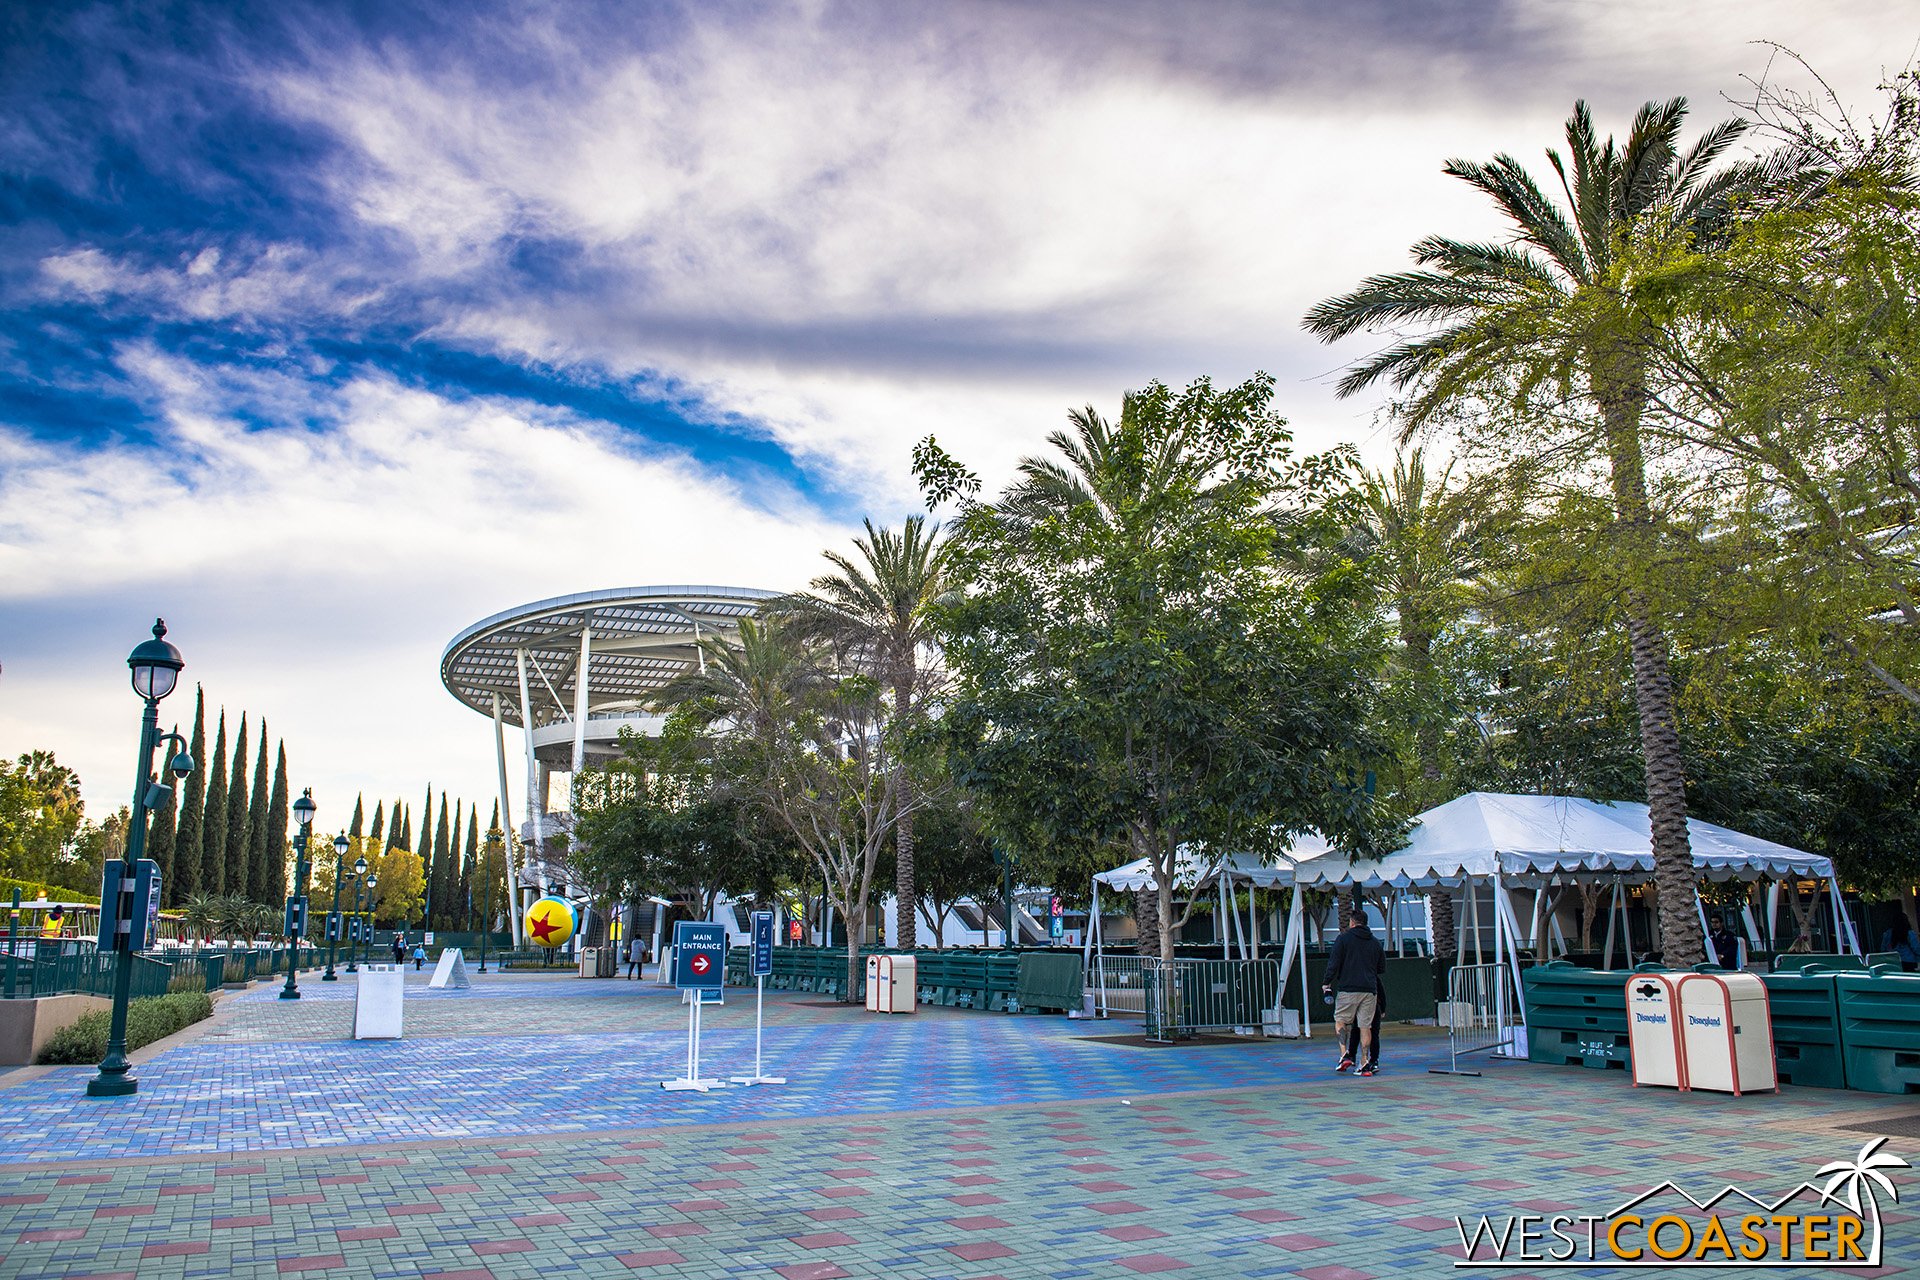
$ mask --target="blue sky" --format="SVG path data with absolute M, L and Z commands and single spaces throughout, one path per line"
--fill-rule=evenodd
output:
M 1449 155 L 1538 157 L 1579 95 L 1617 130 L 1643 98 L 1687 93 L 1705 121 L 1768 63 L 1760 38 L 1793 45 L 1859 103 L 1883 70 L 1907 62 L 1920 26 L 1903 3 L 1366 2 L 1061 0 L 1049 3 L 301 4 L 13 4 L 0 13 L 0 752 L 48 746 L 79 769 L 92 805 L 118 803 L 136 709 L 119 678 L 125 652 L 161 612 L 213 701 L 265 714 L 317 795 L 416 793 L 429 780 L 475 797 L 491 794 L 488 733 L 436 685 L 439 648 L 466 622 L 526 600 L 604 586 L 693 581 L 795 587 L 864 514 L 894 520 L 913 506 L 907 452 L 929 431 L 995 476 L 1079 403 L 1111 406 L 1127 386 L 1270 370 L 1306 445 L 1354 440 L 1379 457 L 1378 402 L 1335 402 L 1329 376 L 1352 352 L 1318 347 L 1297 326 L 1307 305 L 1373 271 L 1395 268 L 1420 234 L 1490 230 L 1487 212 L 1438 172 Z

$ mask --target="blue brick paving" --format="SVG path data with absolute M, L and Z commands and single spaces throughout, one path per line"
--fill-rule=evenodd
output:
M 1348 1280 L 1460 1274 L 1453 1215 L 1551 1206 L 1601 1211 L 1667 1177 L 1704 1193 L 1728 1183 L 1779 1190 L 1858 1149 L 1867 1135 L 1844 1128 L 1913 1104 L 1815 1089 L 1744 1099 L 1632 1089 L 1622 1073 L 1508 1064 L 1475 1079 L 1427 1075 L 1445 1041 L 1402 1032 L 1390 1040 L 1390 1073 L 1371 1081 L 1331 1075 L 1328 1040 L 1146 1050 L 1081 1039 L 1128 1028 L 1039 1017 L 934 1012 L 889 1020 L 789 996 L 769 1001 L 768 1067 L 791 1076 L 790 1086 L 668 1096 L 656 1084 L 684 1063 L 682 1013 L 670 992 L 617 982 L 514 976 L 450 994 L 408 987 L 408 1040 L 361 1044 L 338 1038 L 352 984 L 330 984 L 294 1006 L 258 990 L 225 999 L 211 1031 L 141 1064 L 142 1094 L 126 1102 L 85 1102 L 80 1068 L 0 1076 L 0 1278 L 296 1276 L 513 1280 L 543 1276 L 836 1277 L 1118 1277 L 1143 1274 Z M 707 1021 L 712 1074 L 745 1068 L 751 1051 L 751 1002 L 736 992 Z M 1888 1276 L 1920 1267 L 1920 1225 L 1896 1207 L 1888 1219 Z

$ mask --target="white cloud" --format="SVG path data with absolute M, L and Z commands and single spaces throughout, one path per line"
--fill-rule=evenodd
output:
M 439 652 L 460 628 L 505 607 L 570 591 L 669 580 L 793 588 L 817 570 L 819 552 L 846 534 L 786 492 L 745 489 L 670 451 L 638 453 L 606 426 L 505 401 L 452 402 L 381 379 L 356 380 L 274 428 L 251 428 L 220 410 L 228 388 L 200 369 L 142 350 L 124 360 L 165 404 L 172 443 L 77 453 L 0 432 L 0 739 L 11 752 L 44 745 L 80 771 L 93 804 L 115 804 L 138 711 L 122 675 L 125 652 L 161 613 L 213 700 L 266 715 L 276 736 L 285 735 L 297 775 L 336 807 L 354 791 L 418 790 L 430 781 L 475 799 L 494 794 L 490 730 L 438 685 Z M 249 393 L 291 405 L 299 387 L 265 379 Z

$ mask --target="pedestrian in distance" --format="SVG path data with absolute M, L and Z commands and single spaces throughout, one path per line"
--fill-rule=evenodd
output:
M 412 956 L 417 971 L 421 970 L 423 964 L 426 957 L 426 953 L 423 945 L 417 943 L 412 950 Z
M 629 980 L 638 980 L 642 975 L 642 967 L 644 963 L 646 952 L 644 943 L 636 938 L 630 942 L 628 949 L 628 972 L 627 976 Z
M 1722 969 L 1739 970 L 1739 950 L 1737 937 L 1727 928 L 1723 914 L 1715 913 L 1709 919 L 1709 931 L 1707 940 L 1715 963 Z
M 404 934 L 396 933 L 392 939 L 391 948 L 393 959 L 393 963 L 397 966 L 404 964 L 405 954 Z
M 1335 998 L 1335 1039 L 1342 1055 L 1335 1071 L 1342 1073 L 1355 1069 L 1355 1059 L 1347 1055 L 1345 1047 L 1350 1027 L 1358 1030 L 1360 1050 L 1366 1057 L 1357 1074 L 1369 1077 L 1377 1073 L 1377 1067 L 1371 1060 L 1374 1027 L 1384 969 L 1384 947 L 1370 931 L 1364 910 L 1353 910 L 1349 916 L 1349 928 L 1334 941 L 1323 980 L 1323 990 Z
M 1371 1052 L 1363 1056 L 1360 1049 L 1360 1026 L 1357 1022 L 1350 1030 L 1347 1039 L 1345 1057 L 1362 1063 L 1362 1071 L 1368 1075 L 1379 1071 L 1382 1040 L 1381 1031 L 1386 997 L 1383 973 L 1376 989 L 1376 1005 L 1370 1028 L 1371 1034 Z

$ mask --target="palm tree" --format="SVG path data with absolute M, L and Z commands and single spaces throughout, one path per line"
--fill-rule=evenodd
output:
M 1863 1215 L 1863 1192 L 1866 1205 L 1871 1206 L 1876 1223 L 1878 1219 L 1876 1188 L 1897 1202 L 1898 1191 L 1883 1170 L 1911 1167 L 1905 1159 L 1878 1151 L 1889 1140 L 1883 1136 L 1866 1144 L 1854 1160 L 1831 1162 L 1816 1171 L 1816 1177 L 1832 1175 L 1822 1194 L 1825 1199 L 1844 1203 L 1856 1215 Z
M 879 677 L 892 698 L 893 731 L 904 738 L 925 700 L 924 679 L 936 643 L 930 608 L 947 589 L 947 546 L 922 516 L 913 516 L 898 533 L 864 522 L 865 536 L 854 539 L 858 559 L 831 550 L 824 554 L 837 570 L 814 578 L 810 592 L 790 595 L 772 603 L 768 609 L 803 639 L 822 641 Z M 904 750 L 894 756 L 897 946 L 911 951 L 917 944 L 917 892 L 914 863 L 915 835 L 911 789 Z
M 1422 448 L 1396 454 L 1392 470 L 1368 472 L 1361 483 L 1362 521 L 1354 536 L 1355 547 L 1395 617 L 1400 641 L 1399 662 L 1419 698 L 1432 698 L 1435 670 L 1431 647 L 1442 631 L 1462 618 L 1472 599 L 1471 582 L 1483 566 L 1491 517 L 1477 492 L 1452 482 L 1452 464 L 1430 477 Z M 1441 795 L 1440 718 L 1430 709 L 1420 714 L 1414 733 L 1419 805 L 1423 808 L 1452 797 Z M 1455 921 L 1451 893 L 1441 889 L 1430 896 L 1434 927 L 1433 954 L 1437 961 L 1451 956 L 1455 948 Z
M 220 924 L 220 900 L 214 896 L 206 893 L 195 893 L 188 898 L 182 906 L 183 922 L 191 933 L 202 939 L 208 939 L 216 932 Z
M 1702 245 L 1723 232 L 1735 198 L 1754 187 L 1764 173 L 1757 165 L 1714 166 L 1744 130 L 1737 119 L 1713 125 L 1683 152 L 1679 145 L 1687 103 L 1679 98 L 1643 105 L 1624 145 L 1598 140 L 1587 103 L 1577 103 L 1565 129 L 1569 156 L 1547 151 L 1566 203 L 1556 204 L 1513 157 L 1503 154 L 1488 163 L 1452 159 L 1444 169 L 1489 196 L 1514 227 L 1509 243 L 1470 243 L 1433 235 L 1412 247 L 1421 270 L 1369 277 L 1356 291 L 1319 303 L 1304 323 L 1327 342 L 1378 326 L 1410 323 L 1431 326 L 1352 366 L 1338 386 L 1348 396 L 1384 377 L 1415 394 L 1402 411 L 1410 434 L 1450 407 L 1468 407 L 1491 391 L 1529 397 L 1542 387 L 1575 389 L 1582 407 L 1570 442 L 1595 447 L 1609 465 L 1614 527 L 1628 563 L 1643 563 L 1654 534 L 1642 426 L 1650 400 L 1645 342 L 1650 329 L 1618 267 L 1620 252 L 1634 237 L 1681 236 Z M 1663 951 L 1669 964 L 1693 964 L 1705 957 L 1693 903 L 1694 876 L 1686 823 L 1685 781 L 1665 632 L 1644 592 L 1629 585 L 1624 601 L 1649 805 Z M 1489 428 L 1529 430 L 1504 421 Z

